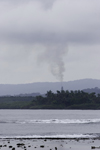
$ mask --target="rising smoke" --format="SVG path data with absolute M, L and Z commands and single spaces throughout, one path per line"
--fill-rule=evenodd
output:
M 42 62 L 44 62 L 48 63 L 50 72 L 53 74 L 51 75 L 54 75 L 57 79 L 58 80 L 61 82 L 63 81 L 65 69 L 65 66 L 63 58 L 66 54 L 68 51 L 64 45 L 63 47 L 61 43 L 61 45 L 59 44 L 57 45 L 50 46 L 52 45 L 46 46 L 46 48 L 42 54 L 40 55 L 38 60 Z

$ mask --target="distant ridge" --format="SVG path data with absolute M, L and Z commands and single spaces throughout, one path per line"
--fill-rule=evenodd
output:
M 59 82 L 35 82 L 37 83 L 21 84 L 0 84 L 0 96 L 9 95 L 25 94 L 34 93 L 38 93 L 45 94 L 47 91 L 52 90 L 54 92 L 58 91 L 56 90 L 61 90 L 61 83 Z M 81 90 L 89 88 L 93 88 L 97 87 L 100 88 L 100 80 L 94 79 L 82 79 L 78 80 L 65 82 L 63 82 L 63 86 L 64 90 Z
M 84 92 L 89 93 L 95 93 L 96 95 L 100 94 L 100 88 L 97 87 L 93 88 L 83 89 Z

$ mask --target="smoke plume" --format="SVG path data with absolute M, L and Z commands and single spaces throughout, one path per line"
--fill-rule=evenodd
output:
M 39 56 L 39 61 L 48 63 L 49 67 L 49 69 L 53 76 L 54 75 L 61 83 L 63 80 L 65 69 L 65 67 L 63 58 L 67 52 L 68 51 L 64 45 L 63 47 L 61 43 L 61 45 L 59 44 L 57 45 L 52 45 L 46 46 L 46 48 L 43 53 Z

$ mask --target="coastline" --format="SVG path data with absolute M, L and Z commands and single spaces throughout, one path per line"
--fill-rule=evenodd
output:
M 43 138 L 45 139 L 38 139 L 34 138 L 36 139 L 30 138 L 10 138 L 6 139 L 8 138 L 2 139 L 1 137 L 0 142 L 0 149 L 3 150 L 9 150 L 7 149 L 16 150 L 16 149 L 20 150 L 24 149 L 25 150 L 42 150 L 40 149 L 47 150 L 67 150 L 65 149 L 70 150 L 86 150 L 97 149 L 99 148 L 100 150 L 100 138 L 91 138 L 93 139 L 85 138 L 77 138 L 71 139 L 73 138 L 69 139 L 71 138 L 64 139 L 60 138 L 55 139 L 53 138 L 49 139 Z

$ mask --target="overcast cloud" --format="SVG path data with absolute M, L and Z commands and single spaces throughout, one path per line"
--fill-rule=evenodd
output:
M 100 44 L 100 0 L 87 0 L 25 0 L 0 0 L 0 83 L 25 83 L 38 82 L 49 81 L 51 82 L 65 80 L 63 81 L 67 81 L 85 78 L 91 78 L 100 79 Z

